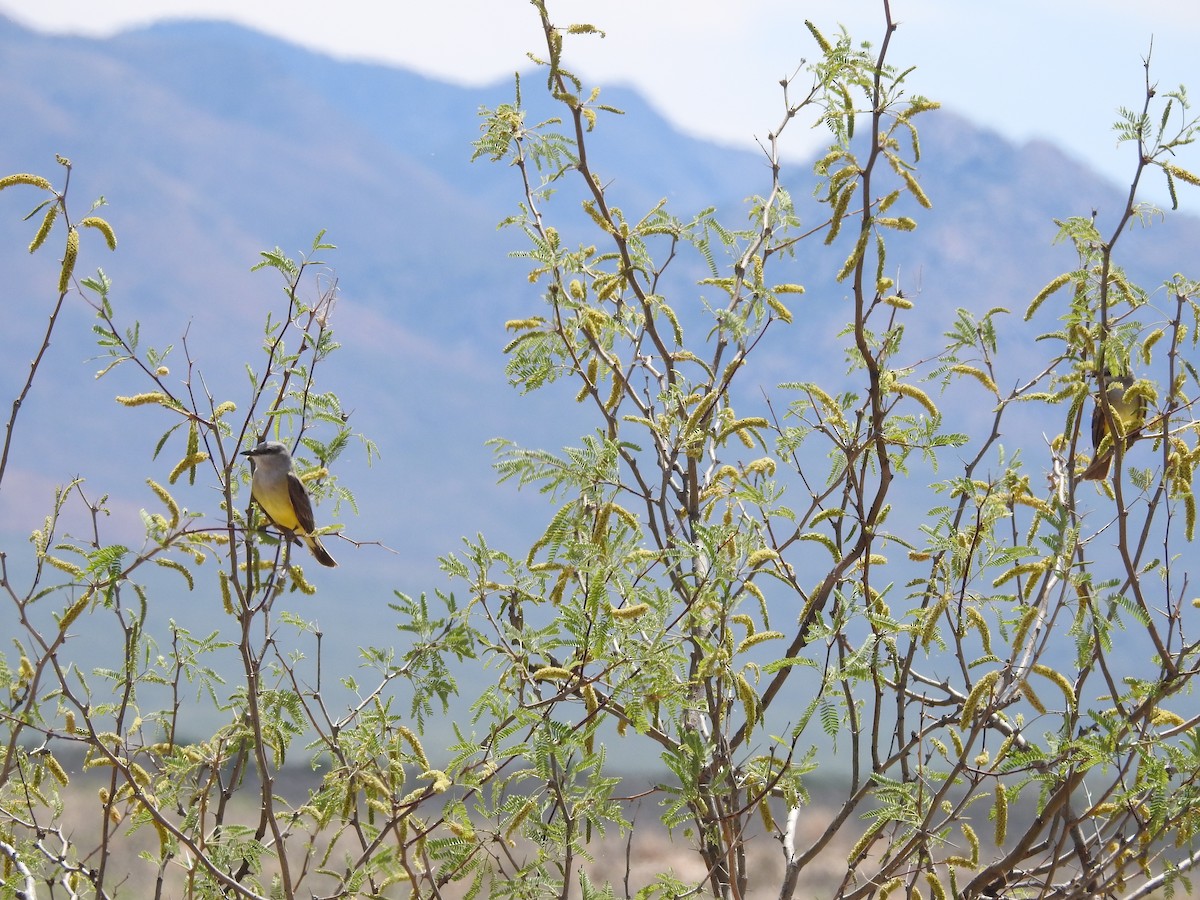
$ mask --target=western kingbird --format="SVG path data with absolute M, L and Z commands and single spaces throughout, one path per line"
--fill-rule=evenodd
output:
M 1080 478 L 1087 480 L 1103 480 L 1108 476 L 1116 439 L 1126 439 L 1143 424 L 1146 411 L 1146 399 L 1144 395 L 1130 398 L 1127 393 L 1134 380 L 1130 372 L 1119 376 L 1110 373 L 1107 378 L 1106 394 L 1109 409 L 1114 420 L 1119 420 L 1119 438 L 1110 434 L 1110 421 L 1098 396 L 1095 401 L 1091 427 L 1095 457 Z M 1110 437 L 1107 447 L 1101 453 L 1101 446 L 1106 437 Z
M 337 563 L 325 549 L 314 532 L 314 521 L 311 502 L 303 483 L 294 471 L 291 457 L 285 445 L 277 441 L 260 442 L 257 447 L 242 453 L 251 458 L 252 476 L 251 493 L 270 521 L 290 536 L 294 536 L 304 542 L 320 564 L 329 567 L 336 567 Z

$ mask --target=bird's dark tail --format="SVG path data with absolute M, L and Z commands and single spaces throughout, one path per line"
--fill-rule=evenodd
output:
M 322 565 L 328 567 L 337 567 L 338 563 L 333 558 L 324 547 L 320 540 L 316 536 L 310 535 L 306 535 L 302 538 L 309 548 L 316 560 Z

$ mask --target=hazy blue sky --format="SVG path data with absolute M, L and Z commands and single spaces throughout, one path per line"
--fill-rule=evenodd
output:
M 1132 163 L 1129 146 L 1118 151 L 1111 127 L 1118 105 L 1140 105 L 1144 81 L 1142 59 L 1154 41 L 1152 76 L 1164 90 L 1189 81 L 1200 97 L 1200 64 L 1195 63 L 1200 34 L 1200 5 L 1193 0 L 1023 0 L 987 4 L 973 0 L 892 0 L 893 14 L 900 23 L 890 56 L 897 65 L 918 65 L 911 87 L 1015 139 L 1044 137 L 1113 178 L 1124 178 Z M 685 132 L 747 146 L 776 126 L 782 106 L 778 82 L 814 51 L 803 21 L 809 17 L 830 33 L 842 22 L 856 38 L 878 42 L 882 34 L 881 3 L 876 0 L 744 0 L 549 0 L 558 24 L 586 20 L 607 31 L 606 39 L 578 39 L 572 52 L 579 72 L 604 84 L 632 84 Z M 388 4 L 373 0 L 342 0 L 337 4 L 305 4 L 287 0 L 0 0 L 0 9 L 21 23 L 43 30 L 103 35 L 166 17 L 205 17 L 230 19 L 336 56 L 393 63 L 460 83 L 478 83 L 502 77 L 525 64 L 525 52 L 541 47 L 536 14 L 524 0 L 402 0 Z M 800 154 L 825 138 L 802 127 L 793 130 L 787 149 Z M 1200 170 L 1200 147 L 1181 163 Z

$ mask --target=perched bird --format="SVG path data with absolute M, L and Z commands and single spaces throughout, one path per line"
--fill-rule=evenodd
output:
M 319 538 L 314 533 L 314 520 L 311 502 L 303 483 L 294 471 L 291 457 L 285 445 L 277 441 L 264 441 L 253 449 L 242 453 L 251 458 L 252 474 L 251 492 L 254 499 L 272 522 L 282 530 L 304 542 L 320 564 L 329 567 L 336 567 L 337 563 L 323 546 Z
M 1129 372 L 1121 375 L 1110 373 L 1106 379 L 1107 385 L 1106 394 L 1112 418 L 1120 420 L 1120 432 L 1122 437 L 1127 437 L 1143 425 L 1146 412 L 1146 396 L 1128 397 L 1127 393 L 1134 380 Z M 1109 431 L 1110 420 L 1105 414 L 1102 403 L 1097 395 L 1091 424 L 1092 438 L 1095 455 L 1091 463 L 1080 478 L 1087 480 L 1102 480 L 1107 477 L 1114 452 L 1115 438 L 1109 441 L 1106 449 L 1102 453 L 1100 448 Z

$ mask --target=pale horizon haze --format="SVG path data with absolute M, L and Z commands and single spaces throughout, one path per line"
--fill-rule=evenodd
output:
M 1043 138 L 1117 183 L 1127 184 L 1135 162 L 1131 145 L 1118 146 L 1112 127 L 1119 106 L 1141 109 L 1145 85 L 1143 59 L 1153 46 L 1151 77 L 1162 92 L 1186 84 L 1200 91 L 1200 67 L 1193 62 L 1200 33 L 1200 5 L 1191 0 L 1144 0 L 1136 6 L 1120 0 L 1019 0 L 987 5 L 956 0 L 891 0 L 892 14 L 899 24 L 888 54 L 893 65 L 918 68 L 907 80 L 911 88 L 1016 142 Z M 556 23 L 588 22 L 605 31 L 605 37 L 579 37 L 568 43 L 568 64 L 595 85 L 635 87 L 663 115 L 687 134 L 749 149 L 778 125 L 784 107 L 779 82 L 816 54 L 803 20 L 811 19 L 828 35 L 844 24 L 855 39 L 878 45 L 883 35 L 882 1 L 866 0 L 842 2 L 687 0 L 549 0 Z M 542 50 L 536 11 L 524 0 L 450 0 L 381 4 L 372 0 L 345 0 L 335 8 L 275 0 L 62 0 L 39 4 L 0 0 L 0 12 L 37 31 L 102 37 L 159 21 L 204 18 L 235 22 L 337 58 L 395 65 L 459 85 L 483 85 L 531 68 L 526 54 Z M 827 137 L 801 120 L 790 127 L 782 149 L 793 158 L 815 151 Z M 1190 210 L 1200 210 L 1200 191 L 1181 191 L 1181 203 Z M 1200 172 L 1200 147 L 1177 159 L 1185 167 Z M 1160 177 L 1150 184 L 1147 199 L 1167 201 Z

